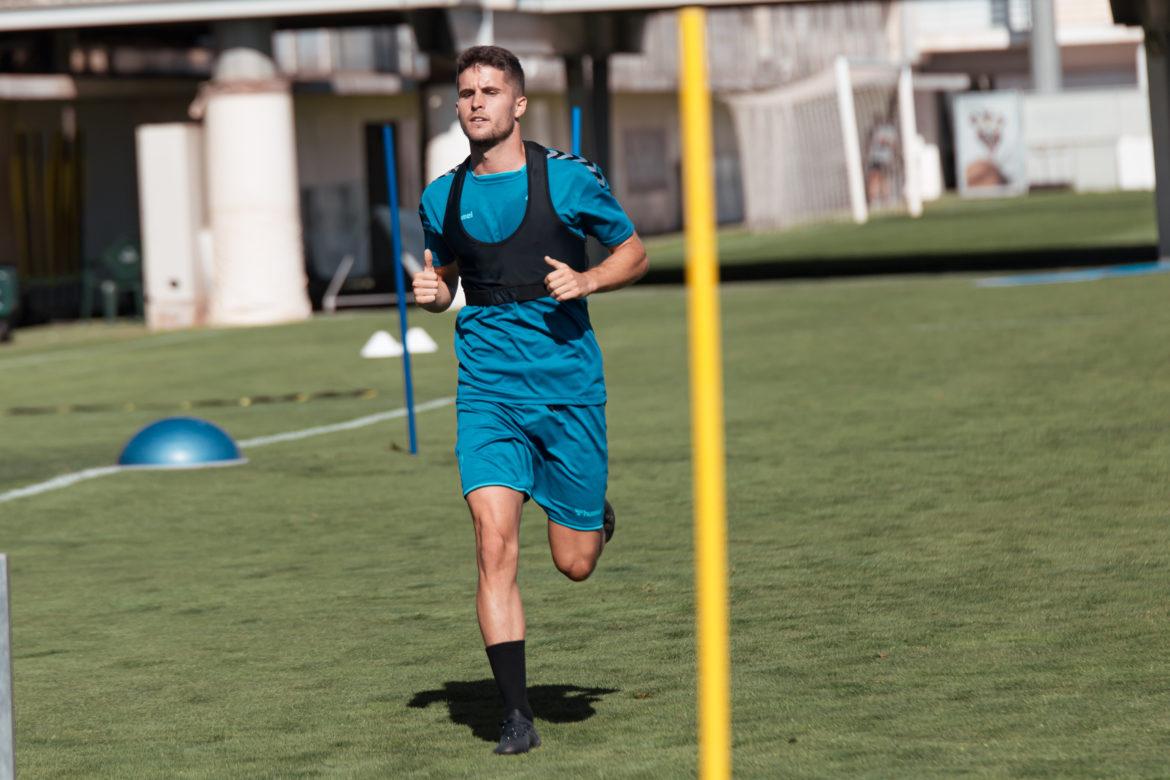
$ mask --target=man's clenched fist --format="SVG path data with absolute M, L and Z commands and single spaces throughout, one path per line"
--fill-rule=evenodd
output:
M 586 274 L 576 272 L 567 264 L 545 255 L 545 262 L 555 269 L 545 277 L 544 283 L 550 295 L 558 301 L 565 301 L 585 297 L 594 291 L 594 285 Z

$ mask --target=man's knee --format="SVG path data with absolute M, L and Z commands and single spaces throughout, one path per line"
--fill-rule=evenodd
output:
M 558 570 L 571 580 L 576 582 L 585 581 L 594 571 L 597 561 L 582 557 L 575 557 L 566 561 L 558 560 L 555 561 Z
M 477 536 L 477 553 L 481 569 L 488 573 L 504 572 L 515 569 L 518 558 L 518 540 L 506 536 L 492 529 L 483 528 Z
M 519 544 L 518 534 L 515 522 L 493 507 L 473 511 L 473 522 L 475 526 L 477 553 L 480 570 L 487 575 L 514 575 L 518 560 Z

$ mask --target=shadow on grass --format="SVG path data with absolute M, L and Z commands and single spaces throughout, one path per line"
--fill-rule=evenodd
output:
M 499 737 L 500 706 L 496 683 L 491 678 L 477 681 L 447 681 L 441 689 L 422 691 L 415 694 L 407 706 L 414 708 L 424 708 L 434 703 L 446 702 L 451 722 L 468 726 L 476 737 L 488 742 L 496 742 Z M 583 687 L 571 685 L 537 685 L 528 688 L 529 702 L 537 719 L 555 723 L 581 722 L 595 715 L 594 704 L 607 694 L 618 693 L 618 689 Z

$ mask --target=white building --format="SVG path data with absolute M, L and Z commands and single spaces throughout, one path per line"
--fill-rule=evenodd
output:
M 992 91 L 1013 90 L 1021 91 L 1027 182 L 1031 187 L 1069 187 L 1082 191 L 1153 187 L 1153 164 L 1145 74 L 1144 34 L 1141 28 L 1115 24 L 1109 0 L 1052 0 L 1062 88 L 1057 94 L 1035 94 L 1031 64 L 1033 0 L 919 0 L 905 5 L 906 50 L 918 73 L 968 73 L 975 89 Z M 953 160 L 955 149 L 950 107 L 942 104 L 934 111 L 919 109 L 919 128 L 929 142 L 939 145 L 944 160 Z M 955 187 L 954 164 L 946 166 L 947 185 Z
M 531 88 L 525 135 L 562 149 L 570 146 L 569 103 L 585 107 L 584 153 L 603 163 L 620 198 L 645 235 L 682 228 L 674 15 L 644 10 L 649 2 L 602 3 L 608 14 L 547 13 L 559 5 L 543 0 L 514 0 L 515 11 L 491 13 L 453 0 L 323 0 L 309 13 L 306 0 L 240 0 L 236 2 L 113 0 L 96 4 L 57 0 L 0 0 L 0 149 L 0 179 L 13 185 L 0 188 L 0 263 L 19 267 L 34 315 L 75 313 L 82 267 L 117 240 L 140 241 L 142 177 L 135 132 L 142 125 L 185 123 L 195 127 L 204 194 L 187 201 L 188 223 L 203 222 L 207 230 L 166 254 L 204 263 L 205 285 L 259 290 L 272 274 L 289 283 L 273 299 L 221 297 L 219 310 L 198 312 L 227 324 L 304 316 L 309 309 L 299 290 L 306 281 L 313 298 L 319 296 L 344 256 L 354 257 L 351 293 L 385 286 L 390 278 L 384 232 L 373 217 L 385 200 L 380 130 L 385 122 L 395 125 L 400 205 L 412 210 L 427 179 L 462 154 L 453 118 L 452 59 L 455 49 L 488 39 L 522 53 Z M 711 77 L 715 100 L 715 166 L 720 222 L 772 226 L 851 209 L 835 71 L 840 56 L 850 63 L 865 194 L 870 206 L 888 206 L 900 200 L 905 171 L 876 173 L 885 159 L 914 161 L 954 181 L 948 95 L 959 89 L 1029 89 L 1030 2 L 1043 0 L 863 0 L 856 2 L 714 8 L 709 11 Z M 1097 114 L 1125 118 L 1129 125 L 1094 130 L 1099 137 L 1041 138 L 1034 155 L 1037 183 L 1081 186 L 1078 171 L 1093 169 L 1088 187 L 1108 187 L 1121 177 L 1117 144 L 1127 144 L 1131 157 L 1144 161 L 1139 30 L 1113 25 L 1107 0 L 1054 0 L 1066 95 L 1032 105 L 1068 128 L 1063 111 L 1090 113 L 1109 95 L 1123 95 L 1124 109 Z M 885 139 L 893 125 L 903 134 L 897 94 L 897 65 L 913 64 L 915 132 L 892 154 Z M 154 274 L 154 301 L 200 286 L 181 275 Z M 225 14 L 270 18 L 258 24 L 223 20 Z M 1100 173 L 1109 143 L 1114 174 Z M 259 210 L 237 220 L 239 204 Z

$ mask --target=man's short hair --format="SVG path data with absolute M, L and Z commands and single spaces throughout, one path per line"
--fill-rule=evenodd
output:
M 474 46 L 462 52 L 456 63 L 456 78 L 469 68 L 478 65 L 493 67 L 503 72 L 505 76 L 517 89 L 520 95 L 525 95 L 525 77 L 519 60 L 512 52 L 504 48 L 496 46 Z

